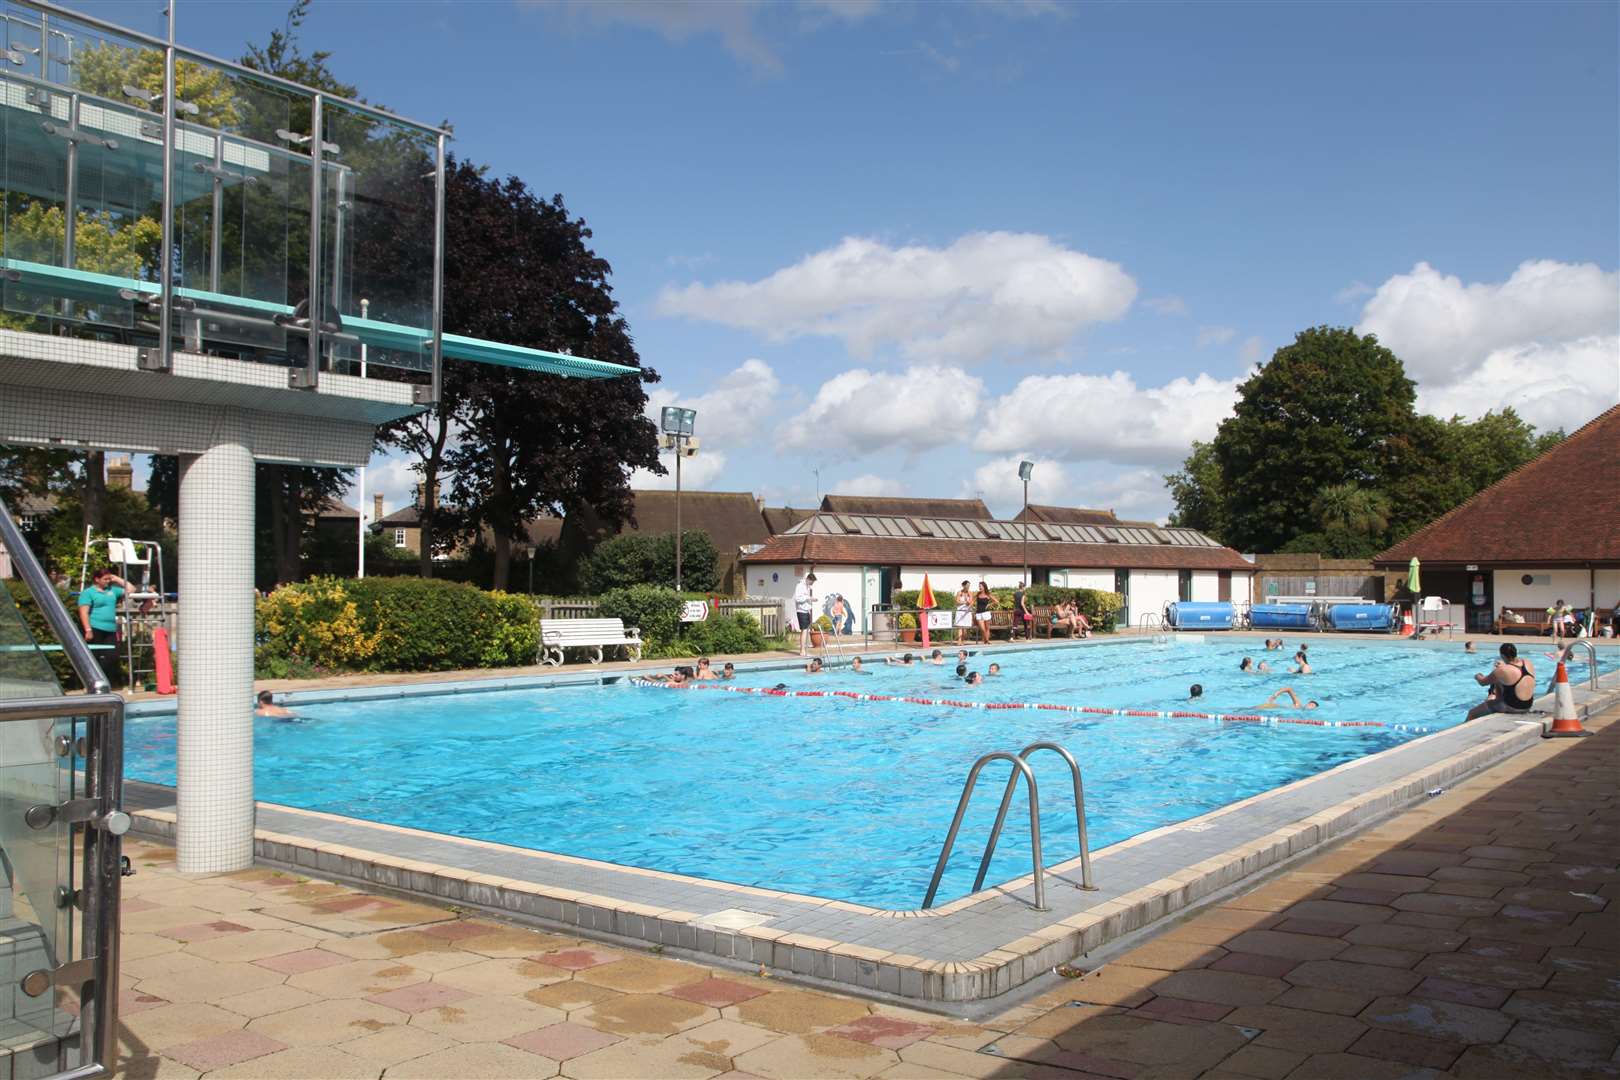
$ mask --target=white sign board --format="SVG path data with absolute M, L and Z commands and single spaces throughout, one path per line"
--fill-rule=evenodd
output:
M 683 602 L 681 617 L 681 622 L 698 622 L 707 620 L 710 609 L 708 602 L 700 601 L 687 601 Z
M 951 629 L 953 613 L 950 609 L 932 609 L 927 612 L 927 625 L 930 630 Z

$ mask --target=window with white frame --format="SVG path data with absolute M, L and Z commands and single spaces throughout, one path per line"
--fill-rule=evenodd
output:
M 403 528 L 397 528 L 393 530 L 394 542 L 394 546 L 403 548 L 407 546 L 406 541 L 406 530 Z

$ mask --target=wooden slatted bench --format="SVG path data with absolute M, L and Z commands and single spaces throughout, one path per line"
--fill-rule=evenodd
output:
M 1498 634 L 1524 633 L 1538 635 L 1544 635 L 1550 631 L 1551 621 L 1545 608 L 1523 607 L 1503 607 L 1495 625 L 1494 632 Z M 1509 618 L 1512 614 L 1522 616 L 1524 621 L 1520 622 Z
M 624 648 L 627 659 L 640 660 L 642 649 L 639 628 L 626 628 L 619 618 L 586 618 L 582 619 L 541 619 L 542 662 L 552 665 L 561 665 L 565 658 L 565 649 L 576 648 L 592 650 L 591 663 L 598 664 L 603 661 L 605 648 Z

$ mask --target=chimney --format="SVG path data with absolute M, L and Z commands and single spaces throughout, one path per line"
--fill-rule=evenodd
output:
M 126 455 L 115 455 L 108 458 L 106 470 L 106 486 L 109 490 L 114 489 L 130 490 L 132 486 L 133 471 L 130 457 Z
M 755 498 L 757 511 L 763 514 L 766 507 L 766 501 L 764 497 L 757 494 Z
M 382 494 L 378 493 L 373 495 L 374 503 L 373 521 L 376 522 L 381 520 L 384 516 L 384 498 Z

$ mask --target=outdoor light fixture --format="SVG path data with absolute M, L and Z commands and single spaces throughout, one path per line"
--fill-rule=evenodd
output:
M 661 411 L 660 426 L 664 435 L 663 444 L 675 450 L 675 589 L 680 592 L 682 585 L 681 473 L 682 460 L 696 451 L 697 443 L 694 435 L 696 410 L 666 405 Z
M 1031 583 L 1029 570 L 1028 549 L 1029 530 L 1028 519 L 1028 490 L 1035 463 L 1024 459 L 1018 466 L 1018 475 L 1023 485 L 1023 498 L 1024 508 L 1022 516 L 1023 546 L 1023 586 L 1026 590 Z

